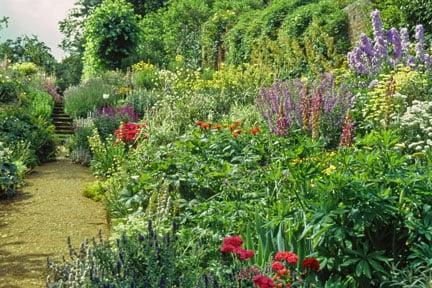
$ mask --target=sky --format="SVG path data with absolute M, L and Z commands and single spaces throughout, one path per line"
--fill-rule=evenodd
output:
M 52 54 L 60 61 L 65 55 L 63 51 L 58 46 L 62 39 L 62 35 L 58 29 L 58 22 L 66 17 L 68 10 L 72 8 L 76 0 L 0 0 L 0 19 L 4 16 L 9 17 L 8 23 L 8 27 L 4 29 L 0 32 L 0 42 L 9 39 L 14 39 L 19 36 L 36 34 L 41 42 L 42 41 L 51 48 Z

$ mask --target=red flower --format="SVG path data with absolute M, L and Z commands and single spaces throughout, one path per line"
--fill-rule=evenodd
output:
M 238 247 L 228 244 L 223 244 L 221 248 L 221 252 L 225 254 L 226 253 L 235 253 L 237 251 Z
M 251 134 L 255 136 L 256 135 L 261 131 L 259 127 L 258 126 L 253 128 L 252 128 L 250 132 Z
M 242 261 L 244 261 L 248 260 L 254 256 L 254 251 L 250 250 L 246 250 L 241 248 L 239 248 L 234 252 L 240 257 L 238 258 Z
M 319 271 L 320 267 L 319 261 L 315 258 L 306 258 L 303 260 L 302 267 L 304 269 L 308 269 L 316 271 Z
M 198 120 L 200 121 L 196 121 L 195 123 L 198 127 L 199 126 L 204 129 L 209 129 L 211 126 L 211 124 L 203 121 Z
M 279 261 L 285 260 L 288 264 L 295 265 L 296 265 L 298 260 L 298 256 L 294 253 L 292 252 L 288 252 L 282 251 L 284 252 L 277 252 L 275 255 L 274 260 Z
M 114 133 L 117 139 L 116 141 L 117 143 L 121 141 L 126 142 L 131 142 L 135 141 L 140 133 L 142 128 L 146 127 L 146 125 L 144 124 L 126 123 L 122 123 L 120 126 Z
M 284 267 L 284 269 L 277 271 L 277 273 L 279 276 L 283 276 L 287 274 L 289 274 L 292 272 L 288 269 L 285 269 Z
M 240 236 L 226 236 L 223 241 L 223 245 L 231 245 L 235 247 L 240 247 L 243 243 L 243 241 Z
M 296 265 L 298 261 L 298 257 L 295 253 L 291 252 L 287 252 L 285 256 L 285 261 L 286 259 L 287 263 L 292 265 Z
M 233 137 L 236 138 L 243 132 L 239 129 L 235 130 L 232 132 Z
M 201 128 L 205 129 L 209 129 L 211 125 L 208 123 L 205 122 L 201 124 Z
M 286 268 L 284 266 L 281 262 L 277 261 L 274 261 L 272 264 L 272 270 L 275 271 L 280 271 Z
M 291 288 L 291 283 L 287 283 L 286 286 L 286 288 Z
M 253 281 L 256 286 L 260 288 L 274 288 L 275 286 L 275 285 L 272 279 L 267 277 L 263 275 L 257 275 L 253 277 Z
M 222 125 L 220 124 L 215 124 L 214 123 L 213 128 L 216 129 L 220 130 L 222 127 Z
M 241 249 L 241 245 L 243 244 L 243 240 L 239 237 L 241 236 L 229 236 L 224 238 L 223 243 L 221 248 L 221 252 L 224 253 L 237 253 L 235 252 L 239 249 Z
M 241 125 L 241 122 L 239 121 L 235 121 L 234 123 L 229 126 L 229 128 L 232 132 L 233 131 Z
M 275 255 L 274 260 L 279 261 L 285 260 L 285 252 L 277 252 Z

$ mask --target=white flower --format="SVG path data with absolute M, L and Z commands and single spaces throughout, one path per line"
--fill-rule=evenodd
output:
M 102 95 L 103 99 L 109 99 L 110 94 L 109 96 L 109 94 L 104 94 Z
M 138 175 L 135 175 L 131 176 L 131 179 L 135 181 L 136 181 L 140 178 L 139 177 Z

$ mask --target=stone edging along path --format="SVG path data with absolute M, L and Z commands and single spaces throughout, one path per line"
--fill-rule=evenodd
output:
M 82 196 L 82 191 L 87 183 L 91 182 L 93 178 L 87 168 L 73 164 L 64 158 L 35 168 L 26 180 L 26 184 L 14 198 L 4 201 L 0 201 L 0 288 L 20 288 L 45 287 L 46 267 L 47 256 L 58 261 L 68 254 L 66 239 L 70 236 L 74 247 L 78 247 L 82 240 L 96 236 L 101 229 L 104 236 L 108 234 L 105 209 L 102 203 L 97 203 Z

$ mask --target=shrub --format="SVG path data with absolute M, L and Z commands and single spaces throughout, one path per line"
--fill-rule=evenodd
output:
M 155 88 L 160 85 L 158 83 L 159 78 L 158 76 L 158 72 L 155 66 L 142 61 L 138 63 L 137 63 L 132 66 L 132 82 L 135 88 L 144 88 L 150 90 Z
M 39 162 L 46 162 L 54 159 L 56 150 L 54 135 L 54 127 L 41 118 L 33 119 L 22 110 L 15 107 L 14 110 L 0 111 L 0 137 L 7 145 L 11 147 L 17 143 L 24 140 L 29 142 L 31 149 L 35 154 Z
M 331 147 L 337 146 L 341 135 L 343 121 L 353 102 L 353 97 L 347 88 L 342 86 L 337 87 L 333 74 L 324 74 L 319 82 L 312 83 L 310 87 L 306 81 L 297 80 L 286 83 L 281 82 L 277 82 L 270 87 L 261 89 L 260 95 L 257 99 L 257 105 L 272 132 L 281 136 L 287 135 L 291 132 L 298 130 L 302 130 L 307 133 L 310 133 L 313 139 L 324 138 L 326 143 Z
M 0 142 L 0 199 L 4 197 L 11 197 L 15 195 L 15 190 L 22 180 L 19 176 L 19 172 L 17 166 L 12 161 L 12 151 L 3 144 L 5 143 Z
M 99 135 L 95 129 L 92 135 L 89 139 L 89 143 L 92 154 L 92 159 L 90 163 L 93 173 L 97 176 L 105 178 L 110 176 L 117 172 L 118 170 L 124 162 L 125 159 L 126 149 L 125 145 L 121 142 L 115 143 L 114 137 L 108 137 L 103 143 Z
M 134 12 L 132 5 L 123 0 L 110 0 L 104 2 L 96 8 L 87 20 L 85 24 L 85 32 L 86 42 L 84 45 L 84 66 L 83 71 L 85 80 L 98 73 L 106 70 L 123 69 L 130 65 L 129 58 L 136 49 L 139 31 L 137 18 Z
M 21 89 L 19 83 L 12 80 L 8 80 L 0 78 L 0 104 L 5 104 L 12 103 L 17 101 L 20 93 L 21 93 Z
M 101 240 L 97 243 L 93 239 L 93 245 L 87 241 L 83 243 L 78 251 L 72 248 L 69 241 L 71 260 L 60 264 L 48 261 L 49 275 L 46 286 L 75 287 L 79 286 L 102 287 L 108 286 L 113 287 L 149 287 L 153 288 L 162 287 L 222 287 L 236 287 L 230 277 L 222 278 L 226 275 L 208 275 L 196 260 L 205 248 L 197 245 L 184 249 L 174 232 L 166 233 L 162 236 L 158 235 L 150 222 L 148 232 L 134 233 L 130 236 L 122 235 L 115 242 Z
M 92 157 L 88 140 L 88 137 L 92 136 L 92 132 L 95 127 L 94 123 L 92 118 L 88 118 L 84 119 L 74 119 L 74 133 L 69 139 L 66 145 L 70 155 L 72 162 L 77 163 L 84 165 L 89 165 Z
M 22 63 L 18 63 L 13 65 L 12 68 L 14 70 L 21 76 L 27 77 L 35 74 L 38 72 L 38 68 L 37 65 L 31 62 L 26 62 Z
M 86 186 L 83 191 L 83 196 L 84 196 L 98 202 L 104 199 L 105 188 L 103 186 L 101 182 L 97 181 L 86 185 Z
M 73 86 L 67 89 L 65 92 L 64 100 L 65 112 L 73 117 L 87 117 L 89 112 L 94 112 L 99 108 L 110 105 L 114 105 L 119 100 L 121 96 L 116 94 L 116 85 L 104 77 L 98 77 L 89 79 L 78 86 Z
M 54 101 L 51 95 L 45 92 L 31 88 L 29 88 L 26 94 L 27 107 L 26 108 L 31 116 L 36 117 L 40 117 L 46 121 L 50 121 L 54 106 Z

